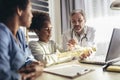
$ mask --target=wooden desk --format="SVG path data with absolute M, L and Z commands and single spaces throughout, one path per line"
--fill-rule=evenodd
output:
M 105 72 L 102 70 L 102 66 L 98 65 L 86 64 L 80 63 L 77 61 L 73 61 L 71 62 L 65 63 L 53 66 L 50 67 L 53 67 L 61 65 L 76 64 L 78 64 L 82 66 L 82 67 L 86 67 L 95 69 L 95 71 L 91 72 L 76 78 L 72 79 L 60 76 L 47 73 L 43 73 L 41 76 L 36 79 L 37 80 L 120 80 L 120 73 L 110 72 Z

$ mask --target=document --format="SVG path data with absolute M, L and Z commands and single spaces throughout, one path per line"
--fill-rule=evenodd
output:
M 82 67 L 81 66 L 76 64 L 71 64 L 73 65 L 63 65 L 65 66 L 61 65 L 63 66 L 59 66 L 52 68 L 45 68 L 44 71 L 45 72 L 57 75 L 70 78 L 74 78 L 79 76 L 83 76 L 81 75 L 88 73 L 92 71 L 94 71 L 94 69 L 90 69 Z

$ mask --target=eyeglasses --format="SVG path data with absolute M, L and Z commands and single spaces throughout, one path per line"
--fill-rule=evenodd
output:
M 51 27 L 42 28 L 46 31 L 51 31 L 52 29 L 52 27 Z
M 72 24 L 75 25 L 78 23 L 80 23 L 84 21 L 83 19 L 80 19 L 76 20 L 72 20 Z

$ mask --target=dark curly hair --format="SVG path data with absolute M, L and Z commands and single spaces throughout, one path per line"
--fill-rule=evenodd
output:
M 32 22 L 29 29 L 31 31 L 37 30 L 41 30 L 43 27 L 46 21 L 50 22 L 51 23 L 49 14 L 44 12 L 33 11 L 33 15 Z

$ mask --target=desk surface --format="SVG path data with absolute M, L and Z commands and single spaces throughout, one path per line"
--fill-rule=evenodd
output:
M 72 79 L 60 76 L 48 73 L 44 73 L 39 77 L 35 80 L 120 80 L 120 73 L 112 72 L 106 72 L 105 70 L 105 73 L 102 69 L 102 66 L 98 65 L 94 65 L 90 64 L 79 63 L 78 61 L 71 61 L 73 62 L 64 63 L 53 66 L 50 67 L 54 67 L 62 65 L 74 64 L 78 64 L 82 66 L 82 67 L 86 67 L 91 68 L 96 70 L 92 72 L 91 72 L 76 78 Z

